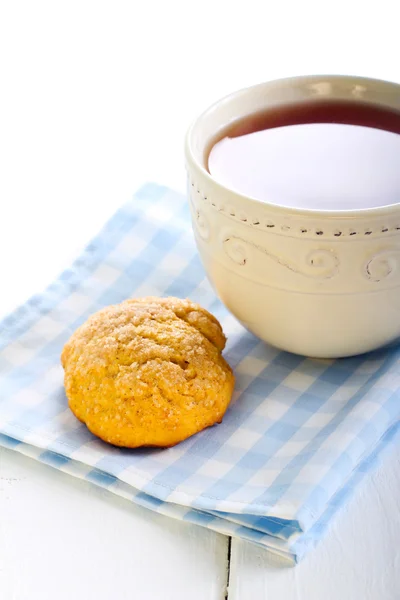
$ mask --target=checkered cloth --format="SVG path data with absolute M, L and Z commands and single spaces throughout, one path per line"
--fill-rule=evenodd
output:
M 310 360 L 268 347 L 243 329 L 216 298 L 206 278 L 193 241 L 186 198 L 150 183 L 115 215 L 74 264 L 42 294 L 34 297 L 0 324 L 0 443 L 76 476 L 87 479 L 152 510 L 263 545 L 276 554 L 296 561 L 322 534 L 331 517 L 372 464 L 374 458 L 396 433 L 400 410 L 400 348 L 342 360 Z M 101 307 L 130 297 L 144 295 L 191 297 L 216 315 L 229 338 L 225 356 L 235 371 L 237 384 L 232 404 L 222 423 L 201 433 L 173 448 L 126 450 L 109 446 L 94 437 L 68 410 L 59 355 L 64 343 L 80 324 Z

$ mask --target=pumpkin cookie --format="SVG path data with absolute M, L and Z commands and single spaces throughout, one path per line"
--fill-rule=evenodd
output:
M 132 448 L 142 446 L 172 446 L 207 427 L 220 422 L 230 402 L 234 385 L 234 376 L 229 366 L 221 355 L 226 340 L 219 323 L 210 313 L 191 301 L 174 298 L 148 297 L 130 300 L 106 308 L 91 316 L 72 336 L 63 349 L 61 359 L 65 372 L 65 388 L 71 410 L 89 429 L 93 434 L 114 445 Z

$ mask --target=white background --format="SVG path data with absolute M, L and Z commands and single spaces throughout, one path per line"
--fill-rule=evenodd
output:
M 4 313 L 47 285 L 114 211 L 146 180 L 154 180 L 184 191 L 183 136 L 190 121 L 210 103 L 232 90 L 276 77 L 310 73 L 357 74 L 400 81 L 400 47 L 396 1 L 242 1 L 196 0 L 86 1 L 40 1 L 0 0 L 0 313 Z M 212 532 L 157 516 L 9 451 L 0 451 L 0 599 L 5 600 L 129 599 L 222 600 L 226 594 L 229 540 Z M 382 466 L 363 484 L 314 552 L 297 569 L 283 570 L 270 565 L 262 550 L 234 540 L 231 547 L 229 598 L 242 600 L 283 598 L 287 600 L 347 599 L 394 600 L 400 596 L 399 513 L 400 479 L 397 447 L 384 458 Z

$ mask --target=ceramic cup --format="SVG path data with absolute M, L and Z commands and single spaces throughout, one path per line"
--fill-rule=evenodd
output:
M 349 356 L 373 350 L 395 340 L 400 334 L 400 203 L 386 207 L 331 211 L 289 208 L 256 200 L 224 187 L 207 172 L 205 161 L 206 151 L 218 132 L 234 120 L 269 107 L 318 99 L 358 101 L 386 106 L 400 111 L 400 85 L 372 79 L 338 76 L 307 76 L 269 82 L 234 93 L 213 105 L 196 120 L 187 133 L 185 150 L 191 213 L 196 243 L 209 279 L 223 303 L 246 328 L 263 340 L 279 348 L 302 355 L 325 358 Z

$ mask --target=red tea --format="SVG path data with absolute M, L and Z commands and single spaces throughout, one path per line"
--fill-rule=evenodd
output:
M 329 210 L 364 208 L 388 205 L 400 202 L 400 112 L 358 101 L 336 101 L 321 100 L 278 107 L 248 116 L 235 122 L 222 132 L 214 143 L 208 157 L 208 170 L 217 181 L 238 192 L 257 199 L 285 206 Z

